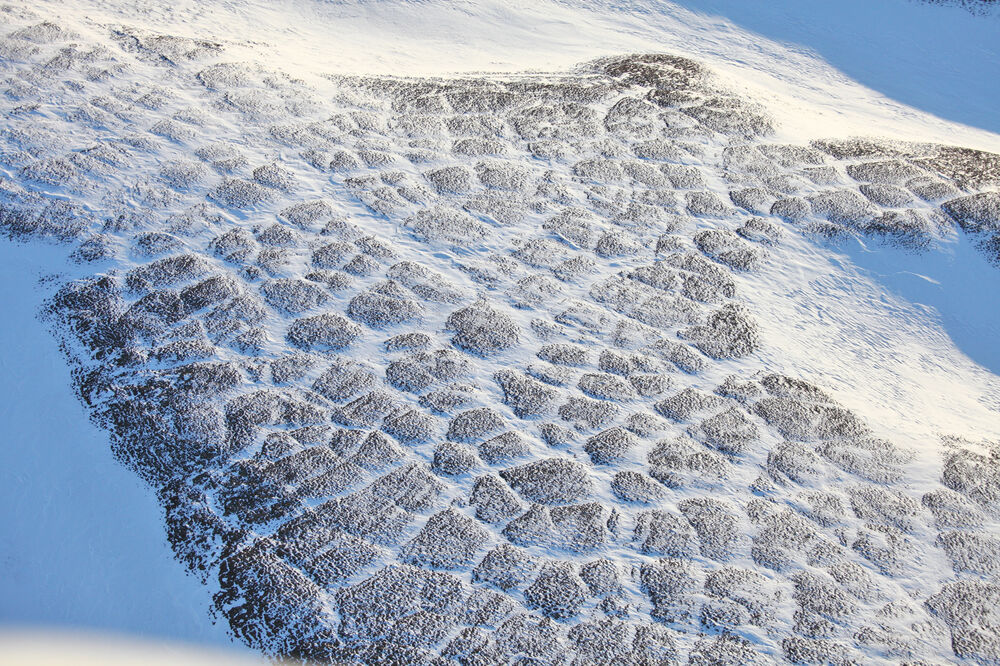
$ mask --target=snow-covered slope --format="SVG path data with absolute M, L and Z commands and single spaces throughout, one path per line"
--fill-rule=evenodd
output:
M 1000 60 L 996 38 L 999 16 L 978 17 L 958 7 L 902 0 L 814 3 L 780 0 L 763 5 L 730 0 L 596 2 L 569 0 L 423 0 L 415 3 L 386 0 L 297 0 L 226 2 L 123 3 L 115 0 L 81 2 L 68 6 L 58 0 L 38 0 L 49 14 L 70 17 L 82 27 L 122 24 L 146 26 L 171 34 L 225 42 L 232 58 L 264 61 L 306 79 L 328 73 L 413 75 L 564 70 L 596 57 L 634 52 L 668 52 L 692 57 L 712 67 L 729 85 L 754 95 L 779 117 L 778 140 L 803 142 L 822 136 L 876 135 L 917 141 L 940 141 L 999 151 L 996 78 L 1000 77 Z
M 127 7 L 115 3 L 5 10 L 2 231 L 14 241 L 68 246 L 43 313 L 69 360 L 75 389 L 121 461 L 148 482 L 166 511 L 167 535 L 176 556 L 215 593 L 214 604 L 236 637 L 267 654 L 329 662 L 590 663 L 833 663 L 1000 658 L 996 613 L 1000 483 L 995 291 L 1000 255 L 1000 161 L 997 136 L 904 107 L 851 82 L 812 55 L 671 5 L 595 6 L 295 2 Z
M 4 242 L 0 246 L 0 307 L 8 323 L 0 330 L 0 417 L 8 444 L 0 449 L 0 535 L 0 563 L 4 575 L 0 587 L 0 626 L 12 633 L 38 626 L 50 631 L 102 632 L 152 640 L 234 647 L 223 625 L 208 621 L 211 592 L 185 572 L 166 544 L 162 524 L 162 509 L 146 485 L 111 455 L 106 433 L 88 422 L 88 415 L 69 384 L 66 364 L 46 326 L 35 318 L 47 289 L 38 283 L 65 261 L 65 248 Z M 11 654 L 13 649 L 0 629 L 0 664 L 24 664 L 31 660 Z M 52 635 L 33 637 L 39 644 L 52 643 Z M 172 654 L 158 644 L 157 653 Z M 38 658 L 37 663 L 55 663 Z

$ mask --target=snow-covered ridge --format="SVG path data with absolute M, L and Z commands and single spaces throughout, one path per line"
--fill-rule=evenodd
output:
M 999 226 L 997 155 L 933 144 L 878 140 L 825 140 L 809 145 L 774 142 L 775 120 L 693 60 L 669 55 L 612 56 L 564 72 L 439 78 L 336 75 L 310 82 L 233 57 L 227 45 L 122 26 L 107 30 L 10 11 L 1 50 L 7 74 L 2 229 L 15 240 L 70 242 L 72 261 L 46 312 L 65 345 L 76 387 L 122 459 L 155 488 L 166 509 L 168 534 L 179 558 L 217 590 L 217 606 L 239 638 L 269 654 L 335 662 L 510 662 L 527 656 L 543 663 L 771 661 L 891 662 L 902 657 L 996 659 L 998 639 L 981 628 L 995 606 L 997 469 L 983 396 L 996 382 L 979 368 L 964 428 L 941 450 L 937 438 L 892 443 L 818 384 L 836 383 L 819 373 L 804 380 L 771 371 L 782 359 L 781 325 L 759 322 L 777 307 L 764 286 L 830 265 L 810 304 L 834 309 L 853 285 L 818 238 L 863 237 L 926 252 L 961 235 L 993 256 Z M 876 334 L 857 348 L 884 355 Z M 974 371 L 958 367 L 956 387 Z

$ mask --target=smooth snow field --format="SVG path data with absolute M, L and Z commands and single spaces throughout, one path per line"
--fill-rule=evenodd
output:
M 32 627 L 117 634 L 166 641 L 166 648 L 157 645 L 157 652 L 170 655 L 170 641 L 231 646 L 224 627 L 206 620 L 211 593 L 188 575 L 166 547 L 158 503 L 143 483 L 111 456 L 106 434 L 94 427 L 68 385 L 66 367 L 55 342 L 35 316 L 42 299 L 38 270 L 64 260 L 60 249 L 37 246 L 26 252 L 26 246 L 6 242 L 0 245 L 0 273 L 5 287 L 0 296 L 8 323 L 0 329 L 0 370 L 5 398 L 0 413 L 9 445 L 0 449 L 0 505 L 3 509 L 0 555 L 4 574 L 0 589 L 0 627 L 9 631 Z
M 0 651 L 15 661 L 61 659 L 58 651 L 127 663 L 134 648 L 175 662 L 224 657 L 338 664 L 1000 664 L 1000 86 L 1000 12 L 989 3 L 879 2 L 485 2 L 323 0 L 134 2 L 37 0 L 0 6 L 0 262 L 6 323 L 0 334 L 5 445 L 0 453 Z

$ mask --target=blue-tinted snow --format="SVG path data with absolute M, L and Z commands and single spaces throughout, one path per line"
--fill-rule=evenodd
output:
M 106 434 L 93 426 L 71 390 L 68 368 L 54 340 L 36 316 L 45 292 L 39 285 L 42 267 L 60 266 L 65 249 L 5 242 L 0 242 L 0 309 L 4 319 L 0 332 L 0 412 L 4 442 L 0 450 L 0 630 L 73 628 L 88 631 L 121 633 L 152 640 L 203 644 L 247 653 L 227 636 L 225 623 L 213 624 L 209 616 L 211 590 L 187 574 L 172 554 L 164 536 L 161 510 L 149 488 L 111 456 Z

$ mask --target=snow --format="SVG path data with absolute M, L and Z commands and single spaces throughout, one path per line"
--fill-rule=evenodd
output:
M 0 663 L 19 666 L 46 666 L 50 664 L 72 663 L 82 666 L 128 666 L 140 663 L 152 666 L 169 666 L 180 663 L 192 666 L 250 666 L 264 664 L 262 660 L 251 655 L 235 654 L 231 651 L 183 645 L 176 642 L 141 639 L 133 633 L 126 635 L 93 634 L 79 631 L 63 631 L 13 630 L 0 628 Z
M 410 75 L 436 75 L 485 72 L 559 71 L 600 56 L 632 52 L 669 52 L 692 57 L 711 65 L 725 80 L 764 102 L 779 119 L 779 140 L 800 141 L 825 136 L 876 135 L 911 140 L 937 141 L 1000 151 L 997 86 L 989 83 L 1000 79 L 999 12 L 979 17 L 957 6 L 893 0 L 877 3 L 859 0 L 828 3 L 781 0 L 764 4 L 727 0 L 691 0 L 679 4 L 662 0 L 597 1 L 567 0 L 423 0 L 417 3 L 382 0 L 250 0 L 246 2 L 179 0 L 168 5 L 89 0 L 67 8 L 57 0 L 41 0 L 38 6 L 55 5 L 59 11 L 98 23 L 134 22 L 188 36 L 221 39 L 241 48 L 247 57 L 274 64 L 302 76 L 330 73 Z
M 1000 339 L 1000 316 L 984 297 L 1000 288 L 1000 273 L 960 235 L 936 251 L 914 254 L 855 238 L 831 247 L 791 239 L 765 270 L 749 279 L 745 291 L 760 317 L 771 347 L 763 352 L 769 368 L 792 375 L 813 377 L 876 427 L 884 429 L 881 435 L 935 455 L 942 435 L 995 439 L 1000 435 L 1000 381 L 996 340 Z M 915 269 L 930 275 L 916 277 Z
M 0 447 L 0 506 L 4 506 L 0 527 L 0 626 L 13 633 L 32 627 L 92 632 L 95 636 L 121 634 L 169 645 L 198 644 L 249 654 L 230 639 L 223 624 L 210 622 L 211 593 L 175 560 L 164 537 L 161 521 L 162 512 L 150 490 L 111 456 L 106 434 L 94 426 L 71 389 L 68 370 L 53 338 L 36 316 L 45 290 L 38 281 L 64 262 L 62 249 L 5 242 L 0 243 L 0 308 L 7 322 L 0 330 L 0 420 L 4 425 L 4 445 Z M 0 638 L 0 651 L 12 656 L 15 649 Z
M 226 59 L 249 59 L 302 78 L 317 98 L 315 114 L 367 107 L 380 118 L 389 116 L 387 100 L 347 93 L 325 75 L 367 73 L 394 76 L 479 76 L 485 73 L 563 72 L 602 55 L 664 50 L 696 58 L 717 72 L 721 85 L 769 108 L 778 126 L 774 140 L 800 144 L 819 138 L 870 135 L 1000 150 L 998 90 L 981 82 L 1000 78 L 995 16 L 973 16 L 958 8 L 891 0 L 817 5 L 785 1 L 754 8 L 738 2 L 457 2 L 329 1 L 124 3 L 108 0 L 73 3 L 37 0 L 34 10 L 66 21 L 87 40 L 104 41 L 104 27 L 123 23 L 226 43 Z M 896 486 L 918 502 L 922 492 L 941 488 L 942 438 L 1000 441 L 1000 312 L 996 307 L 1000 276 L 963 233 L 943 233 L 928 252 L 912 253 L 859 236 L 828 243 L 789 225 L 760 270 L 734 274 L 738 297 L 759 323 L 762 347 L 749 359 L 712 360 L 697 377 L 673 372 L 671 394 L 685 387 L 711 392 L 731 372 L 747 379 L 777 371 L 815 383 L 871 426 L 874 433 L 916 453 Z M 109 456 L 106 435 L 89 424 L 69 388 L 65 362 L 34 316 L 41 299 L 34 280 L 39 271 L 64 273 L 56 281 L 89 275 L 90 268 L 67 264 L 62 249 L 4 244 L 0 261 L 9 323 L 0 342 L 7 446 L 0 448 L 0 503 L 11 508 L 0 524 L 5 580 L 0 586 L 0 623 L 70 625 L 220 646 L 228 644 L 222 624 L 210 625 L 206 611 L 215 582 L 203 587 L 173 560 L 162 536 L 162 515 L 151 493 Z M 336 175 L 318 172 L 269 137 L 265 127 L 213 106 L 217 98 L 167 69 L 136 61 L 135 80 L 175 86 L 161 116 L 189 107 L 218 110 L 193 135 L 239 143 L 254 167 L 277 160 L 298 184 L 294 195 L 265 189 L 273 199 L 248 210 L 233 210 L 187 235 L 185 244 L 204 255 L 213 236 L 234 226 L 257 232 L 289 203 L 321 197 L 393 248 L 392 263 L 411 259 L 442 273 L 469 306 L 474 294 L 515 302 L 509 291 L 490 290 L 471 278 L 467 264 L 495 252 L 511 256 L 523 240 L 536 236 L 548 213 L 532 212 L 519 224 L 490 226 L 464 248 L 446 238 L 437 244 L 411 233 L 400 215 L 377 216 Z M 575 457 L 582 461 L 583 435 L 563 452 L 550 450 L 534 436 L 535 423 L 519 421 L 494 383 L 496 371 L 523 369 L 543 344 L 531 335 L 535 318 L 557 319 L 572 299 L 587 302 L 597 281 L 650 263 L 658 230 L 638 230 L 638 256 L 603 257 L 593 281 L 563 284 L 525 309 L 505 307 L 525 338 L 520 347 L 473 359 L 471 380 L 486 388 L 472 404 L 492 406 L 529 437 L 529 458 Z M 891 598 L 928 597 L 953 576 L 928 523 L 912 531 L 923 555 L 904 576 L 883 577 Z M 105 215 L 115 201 L 102 195 L 154 175 L 164 161 L 192 157 L 183 137 L 84 189 L 84 199 L 95 212 Z M 771 428 L 716 495 L 740 506 L 784 439 Z M 618 466 L 585 468 L 596 489 L 591 498 L 609 508 L 618 502 L 608 489 L 616 470 L 643 471 L 652 439 Z M 459 305 L 424 304 L 418 323 L 440 345 L 448 345 L 447 318 Z M 717 174 L 720 146 L 706 140 L 705 154 L 691 160 L 725 201 L 729 185 Z M 349 353 L 381 367 L 388 362 L 382 333 L 360 328 L 365 333 Z M 264 357 L 286 352 L 287 313 L 268 311 Z M 651 560 L 625 537 L 605 546 L 601 553 L 634 569 Z M 343 313 L 351 297 L 381 282 L 385 265 L 372 276 L 356 276 L 354 289 L 329 296 L 324 308 Z M 790 611 L 775 620 L 772 635 L 753 636 L 764 652 L 776 655 L 793 622 Z M 288 265 L 276 271 L 294 278 L 308 272 L 312 246 L 294 240 Z M 586 557 L 540 542 L 527 547 L 533 556 L 583 564 Z M 463 507 L 471 476 L 446 483 L 438 504 Z M 584 183 L 571 180 L 568 165 L 554 164 L 573 198 L 591 205 Z M 734 221 L 694 218 L 676 239 L 707 228 L 731 229 Z M 572 332 L 595 356 L 611 331 Z M 407 442 L 408 461 L 429 462 L 434 442 Z M 177 213 L 203 193 L 198 185 L 161 208 Z M 543 165 L 518 146 L 511 155 L 538 177 Z M 837 493 L 858 478 L 837 469 L 826 480 Z M 110 264 L 122 273 L 147 261 L 132 252 Z M 423 184 L 425 166 L 398 161 L 398 171 Z M 672 501 L 705 496 L 704 486 L 670 490 Z M 687 424 L 667 427 L 672 434 L 695 433 L 705 412 Z M 247 357 L 220 343 L 218 359 L 243 361 Z M 802 501 L 785 487 L 774 492 L 787 507 Z M 656 400 L 642 398 L 622 407 L 652 411 Z M 40 111 L 46 122 L 62 123 L 61 108 Z M 646 600 L 634 578 L 625 583 L 630 598 Z M 333 594 L 323 589 L 319 614 L 331 612 Z M 732 562 L 757 567 L 745 548 Z M 472 169 L 477 159 L 451 156 L 452 163 Z M 940 641 L 923 645 L 931 657 L 948 646 Z M 400 537 L 400 544 L 425 524 L 423 516 Z M 52 187 L 49 197 L 75 197 L 79 193 Z M 692 647 L 694 632 L 677 638 L 685 651 Z M 209 256 L 210 269 L 238 273 Z M 742 537 L 758 529 L 741 518 Z M 708 557 L 695 557 L 699 566 L 717 567 Z M 775 585 L 789 585 L 785 577 L 768 573 Z M 868 529 L 851 517 L 852 534 Z M 403 152 L 402 140 L 384 150 Z M 629 521 L 637 509 L 622 507 Z M 984 532 L 997 532 L 993 517 Z M 470 571 L 455 574 L 470 584 Z

